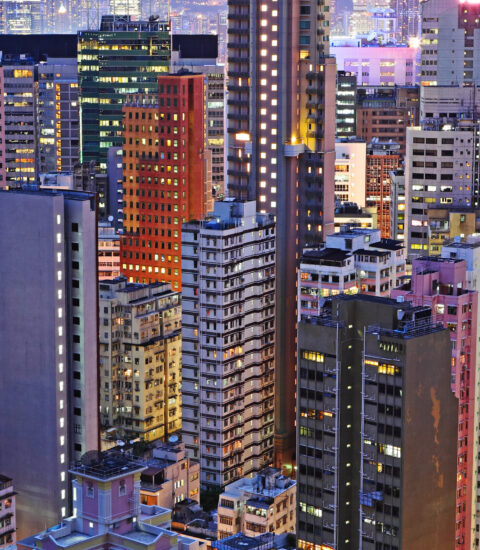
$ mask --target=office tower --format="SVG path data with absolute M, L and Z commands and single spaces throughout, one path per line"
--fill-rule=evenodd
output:
M 255 201 L 239 202 L 228 199 L 216 203 L 212 219 L 183 224 L 182 231 L 182 435 L 189 457 L 200 460 L 202 489 L 220 488 L 235 480 L 253 473 L 272 463 L 274 443 L 274 412 L 275 226 L 271 214 L 257 214 Z
M 43 8 L 41 0 L 7 0 L 2 2 L 3 6 L 4 29 L 7 34 L 37 34 L 43 32 L 43 18 L 42 16 Z
M 152 457 L 149 461 L 149 468 L 141 476 L 140 502 L 150 506 L 154 505 L 173 510 L 176 504 L 186 499 L 199 503 L 200 497 L 200 465 L 186 456 L 184 443 L 178 441 L 178 437 L 172 435 L 167 442 L 156 441 L 152 453 Z
M 360 293 L 375 296 L 388 297 L 392 289 L 399 285 L 405 273 L 405 252 L 402 243 L 389 239 L 382 239 L 380 230 L 344 227 L 337 233 L 327 236 L 324 247 L 316 249 L 305 249 L 300 261 L 298 287 L 298 305 L 299 319 L 303 315 L 316 315 L 320 310 L 325 298 L 339 294 L 355 294 Z
M 102 428 L 106 430 L 114 428 L 119 439 L 129 439 L 138 437 L 146 441 L 164 438 L 181 429 L 181 317 L 180 294 L 171 291 L 170 285 L 157 283 L 149 285 L 128 283 L 125 277 L 100 282 L 100 359 L 103 369 L 100 373 L 100 414 Z
M 97 248 L 98 260 L 98 280 L 101 281 L 115 279 L 121 275 L 120 264 L 120 237 L 116 232 L 115 228 L 110 222 L 100 222 L 98 225 L 98 244 Z
M 111 147 L 108 149 L 107 162 L 108 201 L 108 215 L 112 217 L 112 223 L 117 231 L 123 232 L 123 147 Z
M 39 173 L 72 171 L 80 156 L 79 145 L 79 120 L 77 62 L 74 57 L 70 59 L 50 59 L 38 65 L 37 112 L 38 127 L 37 131 L 39 144 L 38 165 Z
M 228 180 L 229 194 L 242 199 L 257 200 L 257 209 L 273 214 L 279 222 L 277 229 L 276 332 L 275 414 L 276 416 L 276 464 L 291 464 L 294 456 L 295 424 L 295 308 L 296 260 L 305 243 L 317 243 L 334 229 L 335 103 L 336 73 L 335 60 L 329 56 L 329 5 L 325 2 L 296 4 L 285 0 L 265 0 L 260 3 L 259 10 L 252 14 L 249 0 L 232 0 L 228 5 L 229 26 L 228 31 L 229 82 L 228 87 Z
M 254 537 L 263 533 L 271 533 L 276 535 L 295 532 L 296 523 L 296 482 L 282 474 L 280 469 L 266 468 L 253 477 L 242 478 L 227 485 L 219 497 L 218 504 L 218 540 L 223 539 L 237 533 L 243 533 L 248 536 Z
M 391 213 L 390 218 L 391 222 L 390 233 L 390 237 L 404 242 L 405 232 L 405 205 L 405 174 L 403 168 L 399 168 L 396 170 L 390 172 L 390 186 L 391 208 Z
M 442 206 L 449 208 L 463 208 L 470 207 L 472 203 L 475 159 L 474 133 L 472 129 L 463 129 L 461 125 L 443 126 L 440 120 L 431 120 L 433 129 L 407 128 L 407 152 L 405 162 L 406 226 L 405 233 L 408 256 L 412 258 L 424 255 L 428 250 L 428 208 Z
M 399 168 L 401 162 L 400 147 L 397 143 L 389 142 L 381 142 L 376 140 L 367 145 L 366 166 L 366 187 L 365 191 L 366 205 L 377 207 L 377 226 L 382 232 L 382 237 L 386 238 L 390 238 L 391 222 L 390 210 L 391 206 L 390 172 Z
M 1 120 L 0 135 L 2 142 L 3 161 L 0 170 L 0 176 L 2 187 L 18 185 L 35 182 L 37 171 L 35 149 L 36 145 L 35 116 L 35 64 L 33 59 L 24 55 L 2 58 L 0 70 L 0 94 L 1 98 L 0 105 Z
M 354 73 L 343 71 L 337 71 L 337 78 L 336 105 L 336 139 L 342 139 L 356 136 L 356 126 L 355 122 L 356 112 L 356 96 L 357 80 Z
M 411 44 L 414 39 L 419 36 L 420 24 L 420 10 L 421 3 L 417 0 L 396 0 L 394 7 L 397 17 L 398 38 L 398 42 L 404 44 Z
M 357 88 L 356 124 L 357 136 L 369 143 L 376 139 L 381 142 L 392 141 L 399 144 L 399 153 L 405 156 L 406 146 L 406 127 L 417 125 L 419 120 L 419 87 L 384 87 L 380 86 L 371 88 Z
M 421 35 L 421 83 L 428 86 L 472 85 L 480 82 L 480 74 L 475 59 L 479 46 L 480 37 L 479 14 L 479 5 L 475 2 L 467 2 L 451 0 L 441 0 L 435 1 L 430 0 L 421 3 L 422 12 Z
M 472 498 L 473 484 L 477 477 L 473 470 L 473 449 L 477 435 L 475 427 L 476 388 L 478 384 L 476 377 L 476 347 L 478 319 L 478 292 L 467 290 L 466 273 L 466 261 L 455 258 L 433 257 L 416 258 L 412 264 L 412 280 L 392 292 L 392 297 L 399 296 L 416 305 L 427 305 L 431 307 L 436 321 L 441 323 L 448 329 L 452 343 L 451 376 L 452 389 L 458 401 L 458 426 L 456 528 L 456 547 L 471 548 L 471 521 L 475 514 L 475 508 L 472 512 Z
M 297 478 L 297 549 L 313 549 L 317 545 L 340 550 L 354 548 L 369 550 L 388 548 L 419 550 L 424 548 L 451 549 L 455 544 L 456 449 L 452 442 L 456 439 L 458 403 L 450 389 L 450 357 L 451 347 L 448 331 L 433 322 L 430 309 L 382 298 L 358 295 L 334 297 L 329 308 L 324 308 L 317 317 L 303 317 L 299 324 L 297 396 L 298 455 Z
M 181 536 L 170 530 L 171 520 L 171 511 L 157 506 L 146 506 L 139 503 L 141 474 L 147 469 L 147 464 L 126 454 L 110 451 L 86 456 L 84 461 L 75 463 L 70 470 L 73 476 L 72 486 L 74 515 L 63 520 L 62 524 L 52 526 L 27 539 L 18 542 L 18 550 L 29 550 L 47 545 L 54 550 L 66 549 L 71 550 L 91 549 L 99 544 L 103 547 L 115 546 L 118 550 L 127 550 L 133 546 L 139 550 L 158 549 L 199 550 L 203 545 L 197 540 Z
M 171 72 L 175 73 L 181 70 L 189 70 L 195 73 L 202 73 L 205 77 L 206 92 L 205 97 L 206 132 L 206 149 L 212 151 L 212 180 L 214 196 L 219 199 L 223 198 L 225 187 L 225 176 L 224 172 L 225 154 L 225 66 L 217 63 L 219 46 L 218 45 L 218 37 L 214 35 L 172 35 L 172 44 Z
M 336 201 L 356 203 L 360 207 L 365 207 L 366 163 L 366 142 L 355 138 L 348 140 L 336 141 L 335 150 L 336 155 L 335 164 L 335 195 Z
M 124 108 L 125 117 L 124 154 L 124 225 L 121 246 L 122 272 L 130 281 L 147 283 L 157 281 L 170 282 L 175 291 L 181 289 L 181 223 L 194 219 L 202 219 L 211 210 L 212 194 L 205 181 L 204 79 L 203 75 L 187 73 L 173 75 L 169 74 L 159 77 L 157 96 L 135 96 Z
M 1 505 L 0 512 L 0 549 L 4 550 L 8 547 L 16 544 L 16 519 L 15 494 L 12 479 L 6 476 L 0 474 L 0 501 Z
M 475 437 L 468 441 L 468 445 L 472 464 L 471 470 L 474 476 L 473 482 L 471 486 L 471 504 L 466 503 L 472 513 L 467 521 L 470 525 L 470 532 L 466 531 L 465 538 L 471 542 L 470 547 L 475 548 L 479 543 L 480 504 L 479 467 L 479 448 L 478 431 L 480 424 L 480 411 L 477 399 L 474 406 L 474 425 Z M 478 235 L 467 236 L 467 242 L 460 242 L 456 240 L 443 246 L 442 253 L 442 258 L 463 259 L 466 263 L 466 289 L 475 291 L 478 301 L 479 297 L 478 289 L 480 285 L 479 277 L 480 271 L 480 242 Z M 470 391 L 478 396 L 480 389 L 480 345 L 475 345 L 476 354 L 470 349 L 469 360 L 470 371 L 474 374 L 475 386 L 470 382 Z M 471 333 L 474 340 L 480 332 L 480 318 L 478 314 L 480 304 L 477 301 L 477 326 L 472 322 Z
M 82 160 L 86 162 L 94 161 L 99 164 L 101 170 L 106 171 L 108 151 L 109 147 L 122 146 L 122 107 L 128 94 L 156 92 L 158 88 L 157 76 L 168 71 L 170 55 L 170 44 L 169 27 L 167 22 L 157 20 L 147 21 L 133 21 L 130 17 L 118 18 L 111 16 L 104 16 L 99 31 L 79 31 L 78 36 L 78 59 L 81 130 L 81 148 Z M 98 59 L 96 63 L 91 62 Z
M 88 194 L 64 191 L 5 191 L 0 194 L 0 275 L 3 285 L 0 298 L 3 314 L 0 323 L 0 400 L 3 406 L 0 421 L 1 439 L 10 443 L 0 446 L 0 461 L 4 474 L 14 478 L 17 492 L 18 533 L 21 538 L 67 515 L 70 509 L 69 500 L 68 467 L 70 462 L 98 445 L 97 351 L 96 240 L 95 198 Z M 22 385 L 20 403 L 18 391 L 11 391 Z

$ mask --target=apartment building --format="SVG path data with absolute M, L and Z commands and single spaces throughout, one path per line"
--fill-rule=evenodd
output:
M 379 548 L 450 549 L 455 546 L 456 450 L 452 442 L 456 438 L 458 403 L 451 390 L 450 339 L 447 329 L 433 322 L 430 307 L 414 307 L 406 302 L 368 296 L 343 296 L 336 297 L 316 316 L 301 319 L 299 326 L 299 362 L 297 384 L 297 548 L 311 550 L 322 548 L 375 550 Z
M 475 514 L 472 508 L 472 493 L 477 475 L 473 472 L 475 440 L 475 409 L 477 397 L 476 390 L 477 385 L 476 348 L 478 320 L 478 292 L 468 288 L 466 278 L 466 263 L 462 258 L 424 257 L 413 259 L 411 281 L 392 291 L 392 298 L 399 296 L 415 305 L 423 305 L 431 307 L 434 319 L 448 329 L 452 344 L 451 367 L 451 385 L 458 402 L 457 472 L 456 547 L 471 548 L 471 521 Z
M 216 202 L 212 217 L 204 221 L 196 221 L 184 224 L 182 230 L 182 375 L 183 423 L 182 436 L 189 457 L 200 461 L 202 488 L 218 488 L 272 464 L 273 458 L 274 353 L 275 279 L 275 226 L 272 216 L 257 214 L 255 203 L 227 200 Z
M 366 171 L 367 167 L 366 160 L 366 153 L 367 145 L 364 141 L 353 138 L 354 139 L 337 141 L 335 145 L 335 197 L 337 201 L 355 203 L 360 207 L 366 207 Z
M 407 150 L 405 164 L 405 193 L 406 215 L 405 238 L 408 256 L 412 258 L 424 255 L 428 250 L 428 208 L 434 207 L 457 208 L 469 208 L 472 203 L 474 174 L 473 167 L 475 162 L 474 155 L 475 150 L 473 130 L 457 127 L 439 125 L 434 129 L 424 129 L 417 127 L 407 129 Z
M 179 293 L 172 291 L 169 284 L 161 283 L 144 284 L 129 283 L 124 276 L 110 281 L 104 281 L 99 284 L 100 336 L 100 418 L 103 429 L 115 428 L 118 437 L 127 439 L 139 437 L 146 441 L 164 439 L 181 429 L 181 301 Z
M 294 532 L 296 524 L 296 482 L 290 478 L 283 475 L 280 469 L 266 468 L 250 478 L 243 478 L 227 485 L 219 497 L 218 512 L 218 539 L 222 539 L 238 533 L 253 537 L 266 533 L 274 533 L 278 535 L 284 533 Z
M 365 294 L 388 297 L 392 289 L 400 284 L 401 277 L 405 276 L 405 253 L 403 245 L 400 241 L 381 238 L 380 230 L 344 227 L 340 232 L 327 236 L 324 248 L 306 249 L 300 261 L 298 285 L 298 301 L 299 315 L 317 315 L 325 298 L 339 294 Z
M 120 276 L 120 237 L 116 232 L 114 227 L 109 222 L 101 222 L 98 226 L 98 246 L 97 250 L 98 256 L 98 275 L 99 281 L 115 279 Z
M 173 510 L 176 504 L 186 499 L 198 502 L 200 501 L 200 464 L 188 458 L 185 451 L 185 444 L 178 441 L 178 436 L 170 436 L 167 442 L 156 442 L 152 452 L 152 458 L 148 460 L 148 467 L 141 475 L 140 500 L 142 504 L 159 506 Z

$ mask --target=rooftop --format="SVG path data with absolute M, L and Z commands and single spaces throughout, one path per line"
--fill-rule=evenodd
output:
M 146 467 L 144 462 L 117 451 L 108 451 L 104 452 L 90 451 L 83 455 L 80 461 L 73 463 L 70 469 L 71 473 L 102 480 L 120 477 L 133 472 L 143 471 Z
M 224 550 L 233 549 L 240 549 L 244 550 L 255 549 L 261 550 L 269 548 L 273 548 L 274 538 L 273 533 L 268 533 L 254 537 L 249 537 L 240 532 L 224 539 L 219 540 L 212 543 L 212 547 L 215 548 Z
M 388 250 L 399 250 L 405 247 L 402 241 L 392 239 L 384 238 L 383 238 L 379 241 L 374 243 L 370 243 L 370 247 L 374 248 L 378 248 Z
M 348 251 L 335 248 L 326 248 L 322 249 L 309 250 L 305 251 L 301 259 L 301 263 L 311 263 L 316 264 L 320 262 L 327 265 L 329 264 L 337 264 L 351 257 L 351 251 Z

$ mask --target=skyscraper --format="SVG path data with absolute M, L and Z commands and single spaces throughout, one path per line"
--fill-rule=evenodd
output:
M 96 215 L 94 197 L 85 193 L 41 191 L 2 191 L 0 196 L 0 277 L 3 283 L 0 295 L 3 313 L 0 322 L 0 400 L 2 404 L 0 419 L 0 461 L 3 473 L 13 478 L 18 491 L 17 510 L 19 537 L 30 535 L 35 530 L 58 521 L 69 513 L 70 505 L 68 470 L 70 461 L 77 459 L 86 451 L 98 448 L 97 325 Z
M 81 152 L 83 161 L 94 161 L 106 172 L 108 151 L 109 147 L 118 147 L 122 145 L 122 106 L 128 94 L 154 92 L 158 90 L 157 76 L 169 71 L 170 46 L 169 26 L 167 22 L 158 20 L 146 21 L 132 21 L 130 16 L 121 18 L 110 16 L 104 16 L 99 31 L 79 31 L 78 37 L 79 89 L 81 120 Z
M 357 548 L 368 550 L 388 548 L 418 550 L 429 548 L 448 550 L 455 546 L 455 506 L 456 462 L 457 402 L 450 388 L 450 345 L 448 331 L 433 322 L 430 307 L 416 307 L 384 298 L 357 295 L 336 297 L 318 316 L 304 317 L 299 324 L 297 423 L 299 432 L 297 474 L 297 548 L 308 550 L 319 548 L 342 550 Z
M 157 95 L 133 96 L 124 108 L 124 186 L 123 233 L 121 244 L 121 268 L 124 275 L 132 282 L 171 282 L 173 290 L 181 290 L 181 223 L 195 219 L 202 219 L 212 208 L 212 193 L 205 177 L 204 79 L 203 75 L 185 72 L 180 74 L 169 74 L 158 77 Z
M 201 469 L 201 486 L 206 489 L 219 488 L 272 464 L 274 441 L 274 392 L 275 298 L 275 225 L 271 215 L 257 214 L 255 201 L 244 202 L 228 200 L 216 202 L 213 217 L 204 221 L 193 221 L 182 226 L 182 424 L 183 440 L 190 458 L 199 460 Z
M 263 0 L 257 4 L 244 0 L 230 0 L 228 4 L 228 61 L 229 65 L 228 104 L 228 184 L 230 194 L 243 199 L 256 200 L 258 210 L 274 214 L 279 223 L 277 227 L 276 400 L 276 447 L 278 464 L 291 464 L 294 455 L 295 359 L 295 310 L 296 258 L 305 243 L 317 243 L 333 229 L 334 194 L 336 65 L 334 59 L 329 57 L 329 5 L 324 1 Z

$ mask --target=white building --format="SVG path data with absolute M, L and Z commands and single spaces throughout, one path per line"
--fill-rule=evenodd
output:
M 454 0 L 428 0 L 421 3 L 422 16 L 421 33 L 421 74 L 420 79 L 422 84 L 434 86 L 457 85 L 467 84 L 471 85 L 480 81 L 480 32 L 478 2 L 465 2 Z
M 216 203 L 212 218 L 205 221 L 184 223 L 182 230 L 182 353 L 183 438 L 188 456 L 201 462 L 201 486 L 206 487 L 220 487 L 271 464 L 273 456 L 274 357 L 275 228 L 272 216 L 257 214 L 255 202 L 238 202 L 229 199 Z
M 338 71 L 343 70 L 356 74 L 358 85 L 371 86 L 394 86 L 412 86 L 416 84 L 417 64 L 417 48 L 402 46 L 333 46 L 329 49 L 331 55 L 336 57 Z
M 268 468 L 251 478 L 242 478 L 226 486 L 225 491 L 219 496 L 218 517 L 218 540 L 240 532 L 248 536 L 256 536 L 260 534 L 273 532 L 278 535 L 283 533 L 294 532 L 296 527 L 296 482 L 290 478 L 282 475 L 280 469 Z
M 15 492 L 13 486 L 12 479 L 6 476 L 0 474 L 0 549 L 3 550 L 10 546 L 15 544 L 16 540 L 16 525 L 15 502 Z
M 366 171 L 366 142 L 360 140 L 356 140 L 346 141 L 337 141 L 335 145 L 336 158 L 335 163 L 335 193 L 336 199 L 342 202 L 354 202 L 360 207 L 365 207 Z
M 405 251 L 402 243 L 389 239 L 382 239 L 380 230 L 345 227 L 341 232 L 328 235 L 324 248 L 305 250 L 300 262 L 298 285 L 298 305 L 299 319 L 304 315 L 316 315 L 320 311 L 322 298 L 342 293 L 351 294 L 359 293 L 380 296 L 389 296 L 391 289 L 396 287 L 405 273 Z
M 427 210 L 431 207 L 471 207 L 474 170 L 474 135 L 472 130 L 450 129 L 449 125 L 445 130 L 429 130 L 413 127 L 407 128 L 407 142 L 405 162 L 405 194 L 406 216 L 405 239 L 408 257 L 414 257 L 424 255 L 428 249 L 428 221 Z

